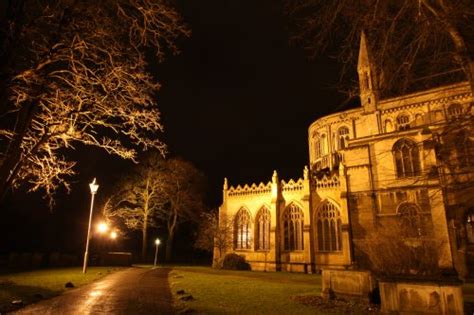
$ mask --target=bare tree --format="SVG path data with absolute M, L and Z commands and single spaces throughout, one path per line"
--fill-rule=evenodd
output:
M 420 276 L 431 277 L 440 275 L 441 271 L 438 264 L 439 249 L 443 243 L 434 236 L 430 230 L 426 231 L 422 234 L 419 230 L 411 231 L 407 231 L 407 227 L 397 222 L 393 222 L 390 224 L 386 224 L 369 233 L 365 239 L 356 241 L 356 249 L 364 253 L 368 261 L 360 258 L 359 263 L 368 262 L 370 269 L 380 276 Z
M 203 207 L 203 199 L 204 177 L 191 163 L 179 158 L 167 159 L 162 164 L 160 178 L 161 185 L 159 193 L 159 197 L 163 206 L 158 209 L 157 214 L 158 219 L 164 223 L 168 233 L 168 237 L 166 243 L 166 261 L 171 261 L 173 244 L 176 233 L 179 224 L 186 221 L 197 222 Z
M 364 1 L 342 0 L 286 0 L 286 11 L 289 17 L 292 31 L 291 41 L 302 44 L 312 58 L 330 47 L 337 55 L 343 66 L 341 77 L 341 88 L 352 96 L 357 96 L 357 82 L 352 81 L 357 60 L 360 32 L 365 31 L 371 43 L 374 62 L 378 71 L 379 88 L 384 94 L 403 93 L 412 87 L 427 88 L 423 84 L 433 84 L 459 79 L 460 73 L 455 70 L 460 68 L 474 91 L 474 61 L 473 56 L 474 22 L 474 2 L 465 0 L 374 0 Z
M 179 224 L 186 221 L 197 222 L 203 207 L 203 198 L 204 176 L 190 163 L 178 158 L 164 159 L 157 154 L 148 156 L 130 175 L 124 178 L 118 187 L 110 202 L 106 202 L 104 209 L 105 217 L 109 219 L 115 218 L 124 223 L 129 230 L 142 230 L 142 258 L 146 259 L 147 237 L 147 230 L 152 227 L 164 226 L 169 234 L 166 243 L 166 261 L 171 259 L 173 242 Z
M 213 266 L 217 265 L 218 261 L 227 250 L 233 246 L 233 225 L 234 219 L 223 217 L 219 221 L 219 213 L 215 209 L 210 212 L 201 214 L 200 222 L 196 240 L 194 244 L 195 248 L 210 252 L 216 251 L 216 252 L 213 258 Z
M 142 234 L 142 260 L 146 259 L 148 243 L 148 228 L 157 227 L 156 213 L 162 205 L 163 199 L 158 197 L 162 184 L 161 164 L 162 160 L 158 154 L 151 154 L 141 163 L 136 167 L 130 175 L 123 179 L 122 183 L 119 184 L 116 193 L 109 197 L 104 206 L 103 211 L 103 216 L 109 220 L 119 219 L 129 230 L 140 230 Z
M 164 0 L 84 0 L 80 1 L 66 0 L 9 0 L 6 17 L 1 21 L 3 45 L 0 49 L 1 84 L 0 99 L 0 197 L 10 188 L 26 183 L 32 192 L 43 188 L 49 198 L 60 186 L 70 189 L 66 177 L 73 174 L 74 161 L 70 160 L 67 153 L 78 145 L 96 146 L 120 158 L 135 160 L 138 148 L 143 150 L 154 148 L 164 152 L 165 146 L 158 137 L 163 128 L 155 99 L 159 86 L 148 72 L 145 51 L 153 51 L 161 61 L 167 52 L 177 53 L 176 40 L 182 36 L 188 36 L 190 32 L 183 24 L 177 12 Z

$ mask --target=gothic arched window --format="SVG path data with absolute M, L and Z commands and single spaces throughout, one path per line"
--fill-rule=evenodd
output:
M 414 141 L 407 139 L 399 139 L 394 145 L 392 151 L 394 156 L 397 176 L 398 178 L 416 176 L 420 175 L 420 165 L 419 150 L 417 145 Z
M 415 115 L 415 124 L 416 126 L 420 126 L 424 124 L 424 119 L 422 114 L 419 113 Z
M 242 208 L 238 212 L 235 218 L 234 227 L 234 241 L 235 249 L 251 249 L 251 241 L 250 237 L 251 233 L 250 228 L 250 215 L 247 210 Z
M 466 216 L 465 223 L 466 237 L 466 241 L 470 244 L 474 244 L 474 211 L 472 210 L 468 212 L 468 213 Z
M 304 220 L 303 212 L 300 208 L 293 204 L 290 204 L 285 210 L 283 217 L 284 239 L 284 249 L 288 251 L 299 250 L 304 250 L 303 234 Z
M 320 138 L 320 149 L 321 155 L 323 155 L 327 154 L 328 141 L 327 138 L 326 134 L 322 134 Z
M 411 203 L 404 203 L 398 208 L 398 213 L 401 219 L 401 223 L 402 231 L 405 237 L 417 237 L 422 236 L 425 232 L 422 225 L 422 219 L 418 208 L 415 204 Z
M 316 159 L 322 156 L 321 147 L 321 140 L 319 135 L 317 133 L 314 137 L 314 143 L 313 141 L 314 147 L 315 157 Z
M 455 103 L 456 104 L 451 104 L 448 108 L 448 113 L 450 118 L 457 118 L 461 116 L 463 112 L 463 108 L 461 104 Z
M 397 117 L 397 120 L 398 130 L 406 130 L 410 129 L 410 120 L 409 116 L 405 114 L 401 114 L 401 115 Z
M 270 220 L 271 216 L 270 215 L 270 211 L 266 207 L 262 207 L 259 211 L 256 217 L 255 225 L 256 229 L 256 238 L 255 236 L 256 241 L 255 248 L 258 250 L 270 250 Z
M 320 207 L 317 213 L 317 219 L 316 217 L 317 225 L 318 250 L 327 252 L 332 251 L 342 251 L 341 220 L 340 213 L 336 206 L 332 203 L 325 201 Z
M 385 132 L 392 132 L 393 130 L 393 125 L 391 120 L 390 119 L 386 119 L 388 120 L 385 120 Z
M 338 129 L 338 145 L 340 150 L 347 148 L 348 144 L 349 136 L 349 128 L 348 128 L 344 126 Z
M 462 130 L 455 133 L 454 138 L 455 141 L 454 146 L 456 157 L 458 167 L 470 167 L 473 163 L 472 161 L 474 157 L 474 149 L 472 141 L 470 139 L 469 134 L 466 130 Z

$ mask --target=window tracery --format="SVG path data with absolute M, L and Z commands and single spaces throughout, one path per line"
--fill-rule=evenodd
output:
M 425 234 L 425 232 L 423 228 L 421 215 L 418 208 L 415 204 L 411 203 L 405 203 L 400 206 L 398 212 L 401 219 L 401 223 L 402 231 L 405 237 L 419 237 Z
M 235 218 L 234 229 L 234 243 L 235 249 L 251 249 L 251 241 L 250 237 L 251 233 L 250 225 L 251 221 L 249 212 L 243 208 L 238 211 L 238 212 Z
M 457 164 L 460 168 L 469 167 L 473 164 L 474 150 L 473 144 L 469 136 L 469 134 L 466 130 L 462 130 L 454 134 L 455 143 L 454 145 Z
M 259 211 L 256 218 L 256 250 L 270 250 L 270 225 L 271 221 L 270 220 L 271 216 L 270 215 L 270 211 L 266 207 L 262 207 Z
M 390 119 L 386 119 L 385 122 L 385 132 L 392 132 L 393 130 L 393 125 L 391 120 Z
M 397 177 L 401 178 L 406 177 L 419 176 L 421 172 L 419 153 L 419 149 L 415 142 L 408 139 L 399 139 L 394 145 L 392 151 L 394 156 L 396 169 Z
M 468 212 L 468 213 L 465 220 L 466 240 L 468 244 L 474 244 L 474 211 L 472 210 Z
M 398 116 L 397 119 L 398 130 L 400 130 L 401 131 L 410 129 L 410 120 L 409 116 L 405 114 L 402 114 Z
M 288 251 L 301 250 L 305 249 L 304 248 L 303 234 L 304 220 L 303 211 L 299 207 L 294 204 L 290 204 L 286 209 L 283 217 L 284 239 L 284 249 Z
M 321 140 L 319 135 L 316 135 L 314 139 L 314 147 L 315 157 L 316 159 L 320 157 L 321 157 L 322 153 L 321 152 Z
M 341 225 L 342 227 L 340 212 L 336 206 L 332 203 L 327 201 L 321 205 L 317 213 L 317 226 L 318 248 L 319 251 L 327 252 L 340 251 L 342 250 L 342 240 Z
M 349 128 L 348 128 L 344 126 L 338 129 L 338 145 L 340 150 L 347 148 L 348 144 L 349 136 Z
M 463 114 L 463 108 L 461 104 L 455 103 L 448 106 L 448 113 L 449 117 L 453 119 L 458 118 Z

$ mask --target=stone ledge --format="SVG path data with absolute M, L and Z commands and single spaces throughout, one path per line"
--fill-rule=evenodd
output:
M 328 298 L 332 295 L 339 297 L 355 297 L 369 302 L 373 293 L 376 288 L 376 282 L 371 272 L 363 270 L 350 270 L 328 269 L 323 269 L 322 274 L 322 296 Z

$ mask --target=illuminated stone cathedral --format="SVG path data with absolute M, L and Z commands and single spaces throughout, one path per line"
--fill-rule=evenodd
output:
M 405 226 L 403 238 L 415 238 L 431 231 L 439 240 L 438 266 L 443 269 L 454 270 L 463 277 L 470 275 L 469 266 L 474 259 L 474 197 L 472 112 L 473 94 L 467 81 L 382 100 L 379 94 L 377 78 L 365 37 L 362 34 L 358 62 L 361 107 L 318 118 L 308 128 L 309 166 L 302 169 L 302 178 L 282 181 L 275 171 L 267 183 L 232 186 L 225 180 L 223 190 L 223 202 L 219 210 L 220 220 L 232 220 L 233 245 L 225 251 L 244 255 L 253 270 L 311 272 L 318 272 L 324 268 L 347 269 L 364 265 L 364 255 L 356 246 L 357 242 L 364 239 L 372 230 L 397 223 Z M 215 262 L 225 254 L 214 250 Z

